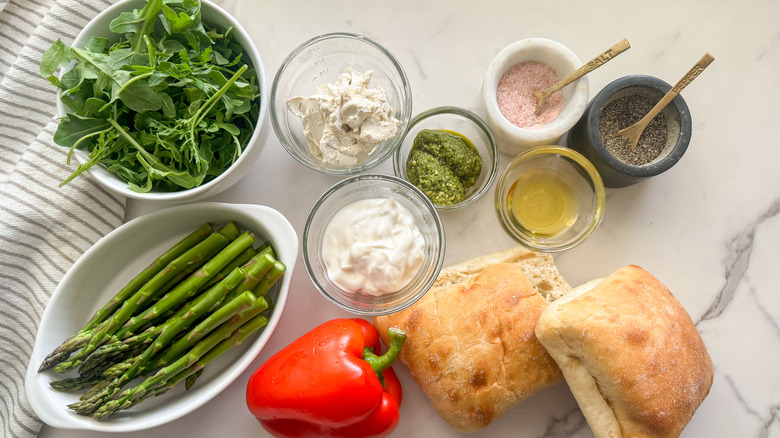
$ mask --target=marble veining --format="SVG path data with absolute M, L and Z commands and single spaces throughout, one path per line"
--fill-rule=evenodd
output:
M 778 418 L 778 413 L 780 410 L 780 405 L 774 405 L 769 407 L 769 415 L 765 415 L 761 412 L 757 411 L 753 408 L 730 376 L 726 375 L 723 378 L 733 393 L 736 400 L 745 413 L 756 421 L 760 429 L 755 436 L 762 438 L 766 437 L 770 437 L 770 429 Z
M 551 419 L 544 432 L 541 438 L 563 438 L 572 436 L 573 434 L 588 430 L 588 427 L 584 417 L 578 407 L 568 411 L 559 417 L 555 416 Z
M 756 221 L 749 225 L 746 229 L 730 239 L 727 245 L 728 251 L 728 258 L 725 262 L 725 284 L 710 307 L 696 323 L 697 325 L 701 322 L 718 317 L 734 298 L 735 291 L 741 283 L 749 265 L 755 237 L 756 228 L 767 220 L 776 217 L 780 211 L 780 200 L 776 200 L 767 211 L 761 214 Z M 775 327 L 780 328 L 774 319 L 767 315 Z

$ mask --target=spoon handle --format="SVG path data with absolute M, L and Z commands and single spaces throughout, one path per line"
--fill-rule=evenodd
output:
M 705 53 L 701 59 L 684 75 L 671 90 L 678 94 L 689 84 L 708 66 L 714 61 L 714 57 L 709 53 Z
M 714 57 L 710 53 L 706 53 L 674 86 L 651 110 L 642 120 L 651 120 L 661 111 L 665 108 L 668 103 L 672 100 L 704 70 L 710 64 L 714 61 Z
M 573 72 L 543 92 L 552 94 L 600 66 L 607 62 L 630 47 L 628 40 L 624 38 L 619 42 Z

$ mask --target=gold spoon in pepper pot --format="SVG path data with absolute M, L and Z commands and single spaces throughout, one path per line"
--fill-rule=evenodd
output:
M 710 53 L 706 53 L 655 106 L 651 109 L 649 113 L 636 123 L 619 131 L 618 134 L 629 141 L 632 150 L 635 149 L 644 130 L 654 117 L 659 113 L 689 84 L 715 59 Z
M 535 114 L 538 114 L 550 96 L 561 89 L 610 60 L 630 47 L 628 40 L 624 39 L 573 72 L 550 87 L 543 90 L 532 92 L 536 100 Z

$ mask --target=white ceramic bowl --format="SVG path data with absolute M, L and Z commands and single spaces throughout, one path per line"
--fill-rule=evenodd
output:
M 347 33 L 331 33 L 318 36 L 303 43 L 291 52 L 283 62 L 276 74 L 271 89 L 270 116 L 274 131 L 282 145 L 291 156 L 306 167 L 325 174 L 338 175 L 351 175 L 371 169 L 385 160 L 400 144 L 411 118 L 412 96 L 407 76 L 400 63 L 391 52 L 376 42 L 362 35 Z M 324 163 L 309 150 L 301 119 L 288 110 L 286 102 L 291 97 L 313 95 L 318 85 L 337 83 L 339 76 L 348 68 L 364 73 L 369 70 L 374 72 L 370 82 L 371 87 L 381 88 L 385 92 L 394 117 L 400 121 L 396 135 L 375 146 L 366 160 L 352 167 L 340 167 Z
M 201 12 L 204 22 L 222 27 L 232 26 L 234 37 L 244 48 L 257 74 L 260 97 L 259 115 L 254 132 L 238 160 L 224 172 L 212 180 L 195 188 L 173 192 L 153 192 L 141 193 L 133 191 L 128 184 L 109 172 L 104 167 L 97 165 L 90 168 L 88 173 L 103 186 L 118 195 L 146 201 L 175 203 L 196 201 L 217 194 L 233 185 L 249 171 L 260 155 L 264 146 L 263 137 L 267 137 L 267 127 L 269 95 L 269 81 L 259 52 L 249 34 L 233 16 L 217 5 L 207 0 L 202 0 Z M 109 30 L 109 23 L 122 12 L 142 8 L 146 0 L 122 0 L 101 12 L 84 27 L 74 40 L 72 47 L 84 47 L 92 36 L 99 36 L 107 38 L 114 42 L 119 36 Z M 74 155 L 79 164 L 87 161 L 89 154 L 82 150 L 75 150 Z M 64 117 L 68 108 L 60 101 L 58 92 L 57 107 L 59 116 Z
M 535 61 L 543 63 L 555 70 L 559 80 L 581 67 L 582 63 L 572 51 L 562 44 L 552 40 L 541 38 L 528 38 L 513 43 L 501 50 L 490 63 L 484 78 L 479 106 L 484 118 L 494 135 L 501 153 L 512 156 L 536 146 L 555 144 L 566 132 L 570 130 L 583 114 L 588 102 L 589 88 L 587 76 L 582 77 L 573 83 L 568 85 L 561 90 L 564 100 L 563 109 L 556 119 L 537 129 L 528 129 L 519 127 L 513 124 L 502 115 L 497 102 L 496 91 L 500 80 L 511 67 L 524 61 Z
M 185 415 L 209 401 L 236 379 L 253 361 L 271 336 L 282 314 L 298 252 L 297 234 L 285 217 L 275 210 L 264 206 L 215 203 L 193 203 L 164 209 L 132 220 L 105 236 L 80 257 L 59 283 L 43 313 L 26 375 L 25 386 L 30 405 L 43 422 L 55 428 L 117 432 L 138 431 L 167 423 Z M 189 391 L 177 386 L 161 396 L 151 398 L 132 408 L 100 421 L 71 411 L 66 405 L 78 401 L 81 392 L 60 392 L 51 388 L 49 383 L 64 376 L 51 371 L 37 373 L 38 368 L 45 356 L 69 336 L 77 332 L 90 317 L 99 308 L 152 260 L 179 240 L 206 222 L 222 224 L 234 220 L 241 228 L 255 233 L 258 241 L 268 240 L 274 247 L 278 258 L 288 269 L 269 295 L 274 307 L 267 326 L 243 344 L 228 351 L 206 367 L 203 374 Z

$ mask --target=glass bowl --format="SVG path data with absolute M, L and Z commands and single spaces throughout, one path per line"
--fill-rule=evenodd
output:
M 478 116 L 472 112 L 458 107 L 447 106 L 430 109 L 414 117 L 411 122 L 401 145 L 395 152 L 393 158 L 394 174 L 408 182 L 407 163 L 415 138 L 420 131 L 424 129 L 445 130 L 457 133 L 468 139 L 476 149 L 482 159 L 482 165 L 480 173 L 474 185 L 467 189 L 465 198 L 459 202 L 451 205 L 434 204 L 439 211 L 459 210 L 474 203 L 486 193 L 493 183 L 497 175 L 499 160 L 499 153 L 492 132 L 486 123 Z
M 507 233 L 520 244 L 532 250 L 546 252 L 558 252 L 573 248 L 581 243 L 595 231 L 602 219 L 605 206 L 605 188 L 599 173 L 587 159 L 576 151 L 560 146 L 539 146 L 524 152 L 511 161 L 498 180 L 495 196 L 495 202 L 499 221 Z
M 293 158 L 310 169 L 332 175 L 352 175 L 372 168 L 384 161 L 401 142 L 411 117 L 412 97 L 407 77 L 402 67 L 393 54 L 376 42 L 361 35 L 346 33 L 331 33 L 315 37 L 298 46 L 283 62 L 276 74 L 271 87 L 270 109 L 272 126 L 281 144 Z M 286 108 L 288 99 L 298 96 L 312 96 L 317 85 L 337 83 L 339 76 L 348 68 L 364 73 L 371 69 L 374 73 L 370 83 L 371 88 L 380 88 L 385 91 L 393 116 L 400 122 L 395 136 L 377 145 L 365 160 L 353 167 L 341 167 L 325 164 L 309 150 L 301 119 Z
M 431 288 L 441 269 L 445 253 L 445 238 L 444 229 L 435 207 L 424 194 L 410 183 L 394 176 L 375 174 L 365 174 L 344 179 L 327 190 L 314 205 L 309 214 L 304 227 L 302 242 L 302 249 L 304 264 L 308 274 L 318 291 L 329 301 L 340 308 L 356 314 L 376 316 L 400 311 L 416 302 Z M 332 220 L 342 209 L 358 201 L 369 199 L 391 197 L 411 213 L 424 240 L 423 261 L 415 276 L 402 288 L 396 292 L 376 296 L 360 292 L 351 292 L 342 288 L 331 280 L 323 255 L 323 245 L 326 231 Z

